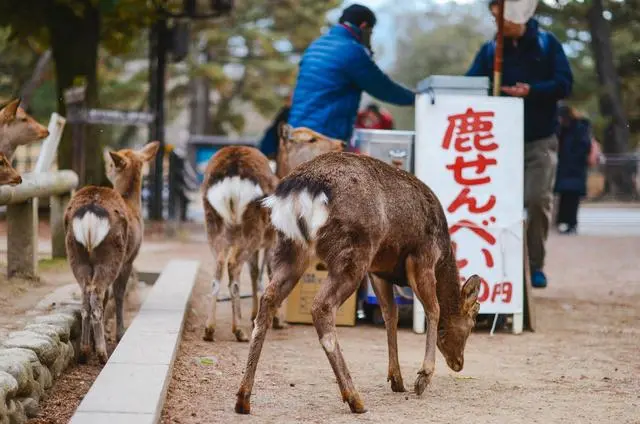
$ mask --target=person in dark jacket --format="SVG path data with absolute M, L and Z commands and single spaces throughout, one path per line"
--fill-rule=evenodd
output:
M 558 131 L 559 148 L 555 190 L 559 198 L 557 217 L 556 221 L 560 232 L 564 234 L 574 234 L 577 229 L 577 216 L 581 198 L 586 195 L 588 159 L 591 148 L 592 132 L 589 120 L 582 117 L 574 108 L 567 106 L 562 106 L 559 112 L 560 125 Z
M 260 151 L 266 156 L 271 159 L 275 159 L 277 155 L 279 145 L 278 130 L 281 123 L 287 123 L 289 115 L 291 102 L 291 98 L 290 96 L 287 102 L 280 110 L 270 125 L 265 132 L 260 144 Z
M 305 51 L 301 60 L 288 123 L 293 127 L 306 127 L 326 136 L 347 142 L 351 139 L 363 91 L 383 102 L 407 106 L 414 105 L 415 93 L 392 80 L 380 70 L 373 60 L 370 45 L 371 34 L 376 22 L 376 17 L 371 10 L 361 5 L 352 5 L 344 10 L 338 25 L 332 27 L 328 33 L 315 40 Z
M 555 36 L 549 32 L 541 30 L 536 19 L 530 19 L 524 25 L 504 20 L 504 44 L 502 86 L 503 95 L 524 98 L 524 169 L 524 201 L 527 212 L 527 240 L 533 286 L 541 288 L 547 286 L 547 278 L 543 271 L 546 251 L 545 246 L 550 225 L 553 196 L 553 185 L 557 162 L 557 102 L 571 94 L 573 79 L 571 69 L 561 44 Z M 490 40 L 482 46 L 466 75 L 471 76 L 487 76 L 493 81 L 493 54 L 495 50 L 495 40 Z M 489 3 L 492 14 L 497 17 L 497 1 L 493 0 Z

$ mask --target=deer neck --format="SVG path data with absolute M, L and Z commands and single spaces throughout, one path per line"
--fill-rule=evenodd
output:
M 0 153 L 4 153 L 10 162 L 17 147 L 13 136 L 10 130 L 8 130 L 1 125 L 0 126 Z
M 437 296 L 440 307 L 440 318 L 441 322 L 448 322 L 452 317 L 460 314 L 462 305 L 460 287 L 459 272 L 455 263 L 455 257 L 443 263 L 440 269 L 436 271 L 439 275 L 437 287 Z
M 132 178 L 120 181 L 115 185 L 115 189 L 122 197 L 133 212 L 140 215 L 141 207 L 141 197 L 142 179 L 140 175 L 137 175 Z

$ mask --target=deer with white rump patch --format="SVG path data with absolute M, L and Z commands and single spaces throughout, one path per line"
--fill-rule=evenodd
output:
M 119 342 L 124 333 L 123 308 L 124 295 L 133 264 L 141 246 L 143 235 L 143 220 L 141 210 L 141 190 L 143 165 L 154 158 L 159 148 L 159 142 L 151 142 L 138 151 L 127 149 L 109 153 L 106 157 L 107 176 L 115 188 L 88 186 L 76 192 L 69 204 L 64 219 L 68 260 L 73 273 L 82 290 L 82 326 L 79 361 L 85 362 L 91 350 L 91 330 L 92 328 L 96 352 L 101 363 L 106 363 L 107 357 L 103 319 L 104 308 L 107 298 L 107 291 L 112 287 L 116 306 L 116 338 Z
M 216 305 L 223 274 L 226 266 L 228 273 L 228 284 L 232 305 L 232 330 L 237 340 L 243 342 L 249 341 L 248 336 L 240 325 L 241 314 L 239 285 L 242 268 L 245 263 L 249 262 L 252 285 L 253 307 L 251 318 L 253 320 L 257 313 L 260 270 L 259 261 L 259 251 L 264 249 L 265 262 L 268 257 L 275 237 L 275 232 L 270 223 L 268 210 L 263 207 L 260 202 L 264 197 L 273 193 L 278 181 L 270 167 L 268 159 L 258 150 L 252 147 L 240 146 L 228 146 L 221 149 L 209 160 L 201 189 L 202 193 L 206 227 L 209 244 L 216 261 L 209 308 L 203 339 L 207 341 L 213 341 L 216 324 Z M 275 328 L 282 328 L 284 324 L 278 316 L 273 316 L 273 323 Z M 267 265 L 267 271 L 270 276 L 270 269 Z
M 279 183 L 273 195 L 265 199 L 264 204 L 271 208 L 271 220 L 278 233 L 272 256 L 273 276 L 261 299 L 244 374 L 237 396 L 235 412 L 245 414 L 250 413 L 250 398 L 257 366 L 267 331 L 267 324 L 281 303 L 293 289 L 314 255 L 327 265 L 329 275 L 313 301 L 311 312 L 320 341 L 336 376 L 342 397 L 354 414 L 367 411 L 353 383 L 339 346 L 335 323 L 337 309 L 366 280 L 368 271 L 374 275 L 373 287 L 380 302 L 387 332 L 389 360 L 388 379 L 394 392 L 405 392 L 399 365 L 397 346 L 398 311 L 393 298 L 392 283 L 410 287 L 424 306 L 428 325 L 425 356 L 414 386 L 415 392 L 420 396 L 430 382 L 435 368 L 436 344 L 453 371 L 461 371 L 464 363 L 464 349 L 479 310 L 478 295 L 481 280 L 474 274 L 462 287 L 443 209 L 435 194 L 416 177 L 373 158 L 349 153 L 327 153 L 301 165 Z

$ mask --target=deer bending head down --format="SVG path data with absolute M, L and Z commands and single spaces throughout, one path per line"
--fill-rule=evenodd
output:
M 116 340 L 120 340 L 124 333 L 123 308 L 124 295 L 133 264 L 140 248 L 143 236 L 143 220 L 141 212 L 141 188 L 143 165 L 154 158 L 159 148 L 159 142 L 151 142 L 139 151 L 126 149 L 109 153 L 106 157 L 107 176 L 115 188 L 88 186 L 77 191 L 71 200 L 65 213 L 64 223 L 66 235 L 65 240 L 69 263 L 73 273 L 82 290 L 82 326 L 79 361 L 85 362 L 91 350 L 91 326 L 97 355 L 102 364 L 107 361 L 107 355 L 103 322 L 104 307 L 107 300 L 107 292 L 112 286 L 116 307 Z
M 0 152 L 5 154 L 8 159 L 11 160 L 18 146 L 30 144 L 42 139 L 49 135 L 48 129 L 37 122 L 20 107 L 20 99 L 14 99 L 0 110 Z
M 474 274 L 460 289 L 459 275 L 443 209 L 435 194 L 416 177 L 373 158 L 347 153 L 328 153 L 301 165 L 279 183 L 274 194 L 263 202 L 271 208 L 271 220 L 278 233 L 272 257 L 273 276 L 262 297 L 252 336 L 246 369 L 237 396 L 235 412 L 249 414 L 250 398 L 259 358 L 271 316 L 295 286 L 314 254 L 327 265 L 329 276 L 314 299 L 311 312 L 320 342 L 336 375 L 343 400 L 348 403 L 352 412 L 363 413 L 366 409 L 352 381 L 339 346 L 335 323 L 337 309 L 359 286 L 370 271 L 373 275 L 373 286 L 381 306 L 387 332 L 389 355 L 389 379 L 393 392 L 405 391 L 398 361 L 397 336 L 398 311 L 393 298 L 392 283 L 410 287 L 424 306 L 428 323 L 425 356 L 413 389 L 420 396 L 429 383 L 435 368 L 436 343 L 451 369 L 461 371 L 464 364 L 464 348 L 479 309 L 478 296 L 480 281 Z
M 201 187 L 207 234 L 210 247 L 216 260 L 209 310 L 203 338 L 207 341 L 213 341 L 216 324 L 216 305 L 225 265 L 228 272 L 228 285 L 232 303 L 232 330 L 238 341 L 249 341 L 248 336 L 240 326 L 240 300 L 239 285 L 241 271 L 245 262 L 249 262 L 252 284 L 253 308 L 251 316 L 252 322 L 257 314 L 260 271 L 259 258 L 259 251 L 264 249 L 266 263 L 275 237 L 275 232 L 270 222 L 269 213 L 260 203 L 264 197 L 273 193 L 278 180 L 271 169 L 267 158 L 256 148 L 241 146 L 229 146 L 221 149 L 210 159 L 205 172 L 204 181 Z M 278 315 L 274 319 L 274 327 L 282 329 L 283 323 Z M 271 269 L 267 264 L 267 272 L 271 277 Z
M 22 183 L 22 179 L 18 172 L 13 168 L 10 162 L 5 155 L 5 154 L 0 152 L 0 185 L 17 185 Z

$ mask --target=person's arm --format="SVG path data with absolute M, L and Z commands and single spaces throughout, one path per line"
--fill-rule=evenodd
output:
M 573 77 L 570 65 L 562 46 L 558 40 L 550 33 L 547 34 L 549 45 L 549 52 L 552 56 L 553 78 L 549 80 L 530 84 L 529 97 L 536 98 L 546 98 L 552 100 L 560 100 L 566 98 L 571 94 L 573 82 Z
M 490 68 L 486 62 L 486 50 L 489 44 L 485 43 L 478 52 L 475 57 L 474 60 L 465 75 L 466 76 L 474 77 L 475 76 L 481 76 L 490 77 Z
M 391 80 L 375 63 L 367 53 L 364 48 L 354 48 L 347 68 L 347 72 L 351 81 L 367 93 L 381 101 L 401 106 L 409 106 L 415 104 L 415 92 Z

